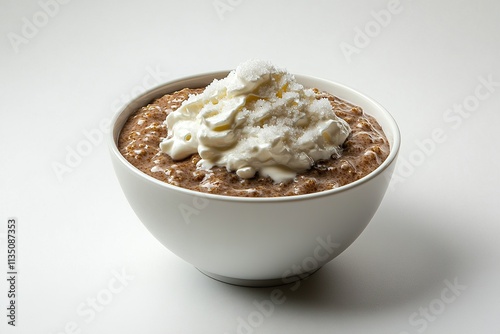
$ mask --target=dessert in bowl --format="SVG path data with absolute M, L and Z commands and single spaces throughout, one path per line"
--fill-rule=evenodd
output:
M 235 70 L 198 75 L 166 83 L 143 94 L 126 105 L 113 119 L 109 141 L 113 165 L 124 194 L 138 217 L 152 234 L 167 248 L 209 276 L 228 283 L 251 286 L 267 286 L 287 283 L 307 276 L 340 254 L 356 239 L 371 220 L 382 200 L 390 180 L 400 146 L 400 135 L 396 122 L 382 106 L 359 92 L 334 82 L 303 75 L 292 75 L 265 62 L 251 61 L 241 65 Z

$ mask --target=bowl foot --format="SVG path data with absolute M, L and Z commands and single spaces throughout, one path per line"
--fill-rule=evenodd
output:
M 286 278 L 266 279 L 255 279 L 257 280 L 247 279 L 233 278 L 211 273 L 201 269 L 197 268 L 200 272 L 209 277 L 215 280 L 225 283 L 238 286 L 247 287 L 271 287 L 284 285 L 293 283 L 294 282 L 305 279 L 309 277 L 320 269 L 321 267 L 313 271 L 294 276 L 284 277 Z

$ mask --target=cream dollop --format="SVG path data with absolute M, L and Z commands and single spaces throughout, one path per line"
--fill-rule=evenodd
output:
M 258 171 L 261 175 L 270 177 L 276 182 L 283 182 L 294 178 L 297 172 L 308 170 L 315 161 L 328 159 L 340 155 L 340 147 L 350 133 L 349 125 L 343 120 L 337 117 L 327 99 L 316 99 L 313 89 L 306 89 L 296 81 L 293 75 L 265 61 L 259 60 L 251 60 L 241 64 L 225 78 L 213 81 L 201 94 L 191 95 L 179 108 L 168 115 L 165 122 L 168 129 L 168 136 L 160 144 L 161 150 L 169 155 L 175 160 L 182 160 L 197 152 L 201 157 L 197 167 L 208 170 L 214 166 L 226 167 L 228 171 L 234 171 L 242 178 L 252 178 Z

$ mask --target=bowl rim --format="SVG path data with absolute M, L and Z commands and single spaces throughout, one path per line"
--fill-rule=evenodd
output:
M 201 192 L 169 184 L 144 173 L 134 166 L 122 155 L 118 149 L 117 141 L 122 129 L 123 123 L 120 128 L 116 130 L 117 122 L 126 110 L 133 104 L 137 104 L 137 108 L 144 106 L 136 102 L 155 92 L 162 95 L 169 93 L 169 91 L 163 91 L 166 86 L 172 86 L 181 82 L 189 82 L 211 77 L 214 79 L 219 79 L 225 77 L 232 70 L 222 70 L 181 77 L 168 81 L 153 87 L 147 90 L 126 103 L 114 114 L 111 120 L 109 133 L 107 135 L 108 146 L 112 155 L 131 172 L 138 177 L 144 179 L 152 185 L 189 195 L 210 199 L 234 202 L 283 202 L 308 200 L 321 197 L 334 195 L 360 186 L 368 182 L 378 176 L 391 165 L 395 161 L 400 149 L 401 141 L 401 136 L 399 128 L 393 116 L 380 104 L 369 96 L 343 84 L 314 76 L 298 74 L 294 74 L 300 84 L 300 78 L 337 86 L 368 101 L 381 111 L 384 115 L 385 120 L 391 132 L 392 138 L 389 155 L 383 163 L 367 175 L 360 179 L 340 187 L 333 189 L 301 195 L 270 197 L 245 197 L 206 193 Z M 172 92 L 178 90 L 173 88 Z M 126 116 L 128 117 L 133 111 Z

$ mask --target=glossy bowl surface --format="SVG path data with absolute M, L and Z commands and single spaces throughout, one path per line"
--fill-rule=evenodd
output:
M 268 286 L 288 283 L 311 274 L 345 250 L 362 232 L 378 209 L 390 181 L 400 146 L 400 132 L 394 119 L 382 106 L 370 98 L 352 89 L 334 82 L 304 75 L 295 75 L 297 81 L 307 87 L 314 87 L 331 93 L 363 108 L 365 112 L 375 117 L 382 127 L 391 145 L 391 151 L 385 162 L 374 171 L 360 180 L 333 190 L 298 196 L 266 198 L 250 198 L 205 194 L 167 184 L 142 173 L 127 161 L 118 151 L 117 138 L 127 118 L 136 110 L 162 95 L 187 87 L 194 88 L 206 86 L 215 79 L 224 78 L 230 71 L 223 71 L 189 77 L 166 83 L 142 94 L 129 103 L 113 118 L 108 142 L 114 169 L 125 196 L 138 217 L 149 231 L 168 249 L 212 278 L 229 283 L 248 286 Z

